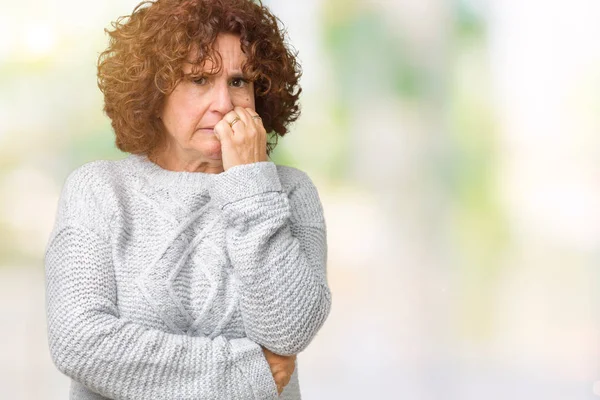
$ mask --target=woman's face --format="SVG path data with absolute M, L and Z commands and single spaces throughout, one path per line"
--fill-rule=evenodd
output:
M 253 83 L 244 79 L 242 68 L 247 56 L 241 51 L 240 37 L 232 34 L 219 34 L 214 45 L 222 60 L 222 68 L 218 75 L 184 78 L 176 87 L 173 92 L 166 96 L 164 107 L 160 115 L 166 131 L 167 146 L 161 158 L 177 163 L 198 162 L 209 167 L 222 167 L 220 142 L 213 133 L 213 128 L 224 116 L 236 106 L 255 108 L 254 90 Z M 187 63 L 182 67 L 185 74 L 192 73 L 192 65 Z M 207 72 L 211 70 L 212 64 L 209 60 L 201 71 Z

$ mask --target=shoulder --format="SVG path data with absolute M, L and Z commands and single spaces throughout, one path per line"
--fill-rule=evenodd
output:
M 119 161 L 98 160 L 87 163 L 73 170 L 66 178 L 59 200 L 56 224 L 72 224 L 89 226 L 93 228 L 106 227 L 114 214 L 116 201 L 116 194 L 119 178 Z
M 82 165 L 71 172 L 66 179 L 64 187 L 66 189 L 79 189 L 92 190 L 97 187 L 101 186 L 110 182 L 115 169 L 114 167 L 115 161 L 97 160 Z
M 321 222 L 324 220 L 323 213 L 323 209 L 318 190 L 313 181 L 307 173 L 295 167 L 280 165 L 276 165 L 278 174 L 281 182 L 282 189 L 288 196 L 294 219 L 305 221 Z
M 123 164 L 125 160 L 110 161 L 108 160 L 96 160 L 82 165 L 74 170 L 67 176 L 63 189 L 63 195 L 70 195 L 69 199 L 76 200 L 82 197 L 91 197 L 98 199 L 109 196 L 119 187 L 123 177 Z
M 281 182 L 282 188 L 286 191 L 293 190 L 295 187 L 303 185 L 314 185 L 311 179 L 307 173 L 297 168 L 289 166 L 276 164 L 277 172 Z

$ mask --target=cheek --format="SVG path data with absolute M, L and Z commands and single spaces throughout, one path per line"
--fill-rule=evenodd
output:
M 254 96 L 251 94 L 245 94 L 243 95 L 238 97 L 235 102 L 234 106 L 240 106 L 246 108 L 250 108 L 254 109 L 255 107 Z
M 237 93 L 232 94 L 232 102 L 234 106 L 238 106 L 246 108 L 250 108 L 254 109 L 255 105 L 254 92 L 251 87 L 249 90 Z
M 163 113 L 163 121 L 168 128 L 171 128 L 171 133 L 185 135 L 190 133 L 194 130 L 206 111 L 208 105 L 196 94 L 179 86 L 175 93 L 168 98 Z
M 247 95 L 247 99 L 250 105 L 248 106 L 251 107 L 253 109 L 255 109 L 255 102 L 254 89 L 254 85 L 252 84 L 250 88 L 249 92 Z

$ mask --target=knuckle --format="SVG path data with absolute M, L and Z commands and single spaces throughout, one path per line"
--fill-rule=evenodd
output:
M 286 375 L 285 371 L 281 369 L 276 369 L 273 374 L 277 379 L 281 378 L 281 377 Z
M 230 136 L 226 130 L 225 128 L 219 128 L 215 127 L 215 133 L 221 141 L 228 141 L 230 137 Z
M 280 374 L 277 374 L 277 376 L 276 380 L 281 383 L 283 383 L 287 381 L 285 380 L 289 380 L 288 374 L 284 373 Z

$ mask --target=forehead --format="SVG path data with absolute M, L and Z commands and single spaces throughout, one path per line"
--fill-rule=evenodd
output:
M 184 63 L 183 68 L 184 73 L 192 73 L 193 70 L 197 69 L 197 71 L 214 73 L 218 70 L 227 72 L 232 71 L 236 71 L 241 72 L 243 66 L 247 60 L 246 54 L 242 51 L 240 37 L 236 35 L 228 33 L 220 33 L 213 44 L 213 53 L 198 64 L 193 63 L 198 57 L 198 48 L 193 48 L 190 52 L 187 62 Z

